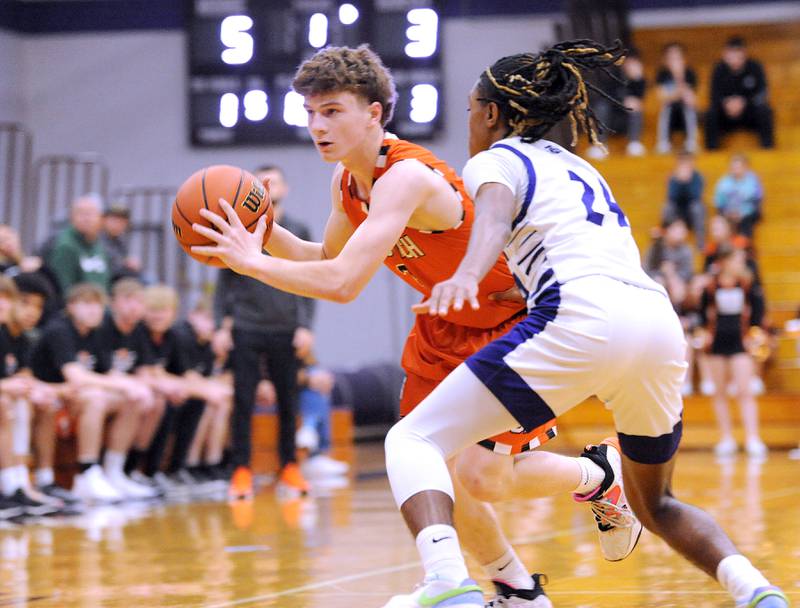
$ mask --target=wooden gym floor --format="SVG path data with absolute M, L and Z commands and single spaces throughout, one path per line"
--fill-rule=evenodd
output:
M 421 577 L 414 546 L 396 511 L 382 469 L 381 445 L 360 447 L 349 454 L 360 474 L 346 489 L 318 490 L 316 498 L 281 504 L 267 488 L 249 508 L 241 504 L 235 509 L 221 502 L 99 508 L 80 516 L 0 528 L 0 605 L 65 608 L 190 606 L 200 608 L 244 606 L 311 608 L 380 608 L 393 593 L 409 592 Z M 557 607 L 728 607 L 732 605 L 716 584 L 673 554 L 660 540 L 645 532 L 635 553 L 622 563 L 606 563 L 599 554 L 589 510 L 565 497 L 500 506 L 501 520 L 530 568 L 547 572 L 551 581 L 547 589 Z M 800 604 L 800 462 L 789 461 L 785 452 L 774 451 L 764 464 L 751 463 L 742 457 L 720 465 L 707 451 L 682 453 L 677 469 L 676 494 L 709 510 L 721 522 L 744 552 Z

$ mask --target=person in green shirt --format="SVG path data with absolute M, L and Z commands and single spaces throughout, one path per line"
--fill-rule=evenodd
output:
M 70 225 L 62 230 L 56 237 L 52 247 L 47 254 L 47 264 L 56 276 L 62 293 L 66 293 L 73 285 L 84 282 L 95 283 L 108 292 L 110 286 L 111 268 L 109 256 L 99 237 L 102 227 L 102 201 L 98 194 L 87 194 L 74 199 L 70 211 Z

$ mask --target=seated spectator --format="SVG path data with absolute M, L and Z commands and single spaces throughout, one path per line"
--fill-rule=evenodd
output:
M 712 217 L 709 223 L 709 241 L 705 247 L 704 254 L 703 272 L 715 271 L 714 265 L 717 260 L 719 251 L 726 245 L 750 251 L 750 239 L 743 235 L 736 232 L 736 226 L 727 218 L 721 215 L 717 215 Z M 758 278 L 758 273 L 756 272 L 756 278 Z
M 143 414 L 137 419 L 131 432 L 134 436 L 141 432 L 142 427 L 156 428 L 163 412 L 163 404 L 157 400 L 153 390 L 147 383 L 145 370 L 153 364 L 147 332 L 142 321 L 144 314 L 144 288 L 136 279 L 123 278 L 113 285 L 110 306 L 100 329 L 104 346 L 110 354 L 109 374 L 135 380 L 140 383 L 142 392 L 146 397 L 141 404 Z M 151 498 L 156 496 L 159 492 L 138 480 L 136 486 L 131 487 L 131 493 L 143 498 Z M 125 462 L 115 459 L 107 465 L 115 467 L 116 474 L 129 473 L 126 466 L 130 457 L 130 451 Z
M 761 220 L 761 206 L 763 198 L 763 189 L 760 179 L 749 167 L 748 159 L 743 154 L 736 154 L 731 157 L 729 173 L 720 178 L 715 188 L 714 202 L 717 212 L 730 220 L 736 226 L 737 232 L 752 240 L 756 223 Z
M 215 329 L 212 304 L 202 298 L 188 314 L 186 320 L 176 324 L 174 328 L 184 359 L 184 377 L 194 388 L 195 396 L 187 401 L 177 413 L 175 428 L 175 440 L 167 472 L 185 484 L 213 484 L 212 489 L 227 490 L 228 475 L 221 465 L 233 399 L 233 388 L 229 378 L 222 376 L 220 369 L 215 376 L 216 355 L 212 346 Z
M 712 274 L 703 294 L 700 311 L 703 329 L 699 334 L 708 352 L 709 365 L 714 385 L 714 406 L 721 437 L 714 450 L 718 456 L 729 456 L 736 452 L 737 446 L 733 433 L 733 426 L 728 404 L 728 384 L 733 383 L 740 406 L 741 418 L 745 433 L 745 449 L 751 457 L 763 457 L 767 450 L 759 435 L 758 406 L 752 392 L 752 381 L 755 371 L 752 357 L 749 353 L 750 328 L 762 326 L 764 318 L 764 300 L 760 287 L 756 285 L 746 263 L 747 254 L 744 250 L 727 246 L 720 248 L 716 271 Z
M 668 182 L 667 200 L 662 215 L 662 223 L 667 223 L 675 219 L 682 219 L 689 228 L 694 232 L 696 248 L 702 251 L 705 245 L 705 207 L 702 199 L 704 183 L 703 177 L 696 168 L 694 155 L 688 152 L 679 152 L 676 156 L 676 165 Z
M 6 371 L 29 378 L 32 387 L 29 394 L 15 402 L 14 449 L 16 464 L 19 473 L 20 491 L 35 503 L 45 504 L 52 508 L 62 508 L 66 502 L 76 502 L 76 497 L 55 485 L 54 464 L 56 414 L 61 406 L 58 393 L 55 387 L 35 379 L 31 371 L 31 357 L 35 342 L 35 329 L 41 319 L 46 299 L 52 295 L 49 283 L 38 273 L 21 273 L 14 276 L 14 281 L 18 291 L 18 296 L 10 317 L 1 331 L 5 345 L 0 347 L 0 351 L 4 351 Z M 32 442 L 36 456 L 35 489 L 30 483 L 27 464 Z M 41 514 L 41 510 L 29 500 L 24 510 L 29 514 Z
M 592 100 L 597 119 L 613 132 L 625 132 L 628 140 L 626 153 L 631 156 L 642 156 L 647 152 L 641 141 L 641 137 L 643 129 L 643 106 L 646 87 L 646 81 L 644 77 L 644 67 L 637 50 L 631 49 L 628 54 L 621 68 L 624 81 L 622 85 L 615 82 L 609 83 L 608 89 L 614 98 L 622 99 L 622 104 L 627 110 L 617 107 L 604 97 L 598 96 Z M 594 159 L 602 159 L 607 155 L 607 151 L 601 146 L 593 145 L 587 151 L 587 157 Z M 604 144 L 607 139 L 607 133 L 600 138 Z
M 72 204 L 70 211 L 70 225 L 59 232 L 47 250 L 45 262 L 55 275 L 62 293 L 66 294 L 74 284 L 86 282 L 97 284 L 105 293 L 109 289 L 111 277 L 111 268 L 108 254 L 99 238 L 102 227 L 102 202 L 99 196 L 94 194 L 87 194 L 76 199 Z
M 645 254 L 644 269 L 650 276 L 668 283 L 673 278 L 682 282 L 684 286 L 690 281 L 694 272 L 694 253 L 692 247 L 687 243 L 688 233 L 686 223 L 679 217 L 664 224 L 651 245 Z
M 300 390 L 298 401 L 302 422 L 296 436 L 297 447 L 308 450 L 309 456 L 301 465 L 302 472 L 309 480 L 335 478 L 346 474 L 350 468 L 346 463 L 335 460 L 328 455 L 331 447 L 331 427 L 332 405 L 331 396 L 335 380 L 333 373 L 316 365 L 312 356 L 308 356 L 299 372 L 298 383 Z
M 110 375 L 110 353 L 104 343 L 100 329 L 107 297 L 101 287 L 92 283 L 77 283 L 67 294 L 66 316 L 54 319 L 45 327 L 32 355 L 32 368 L 36 376 L 45 382 L 61 384 L 71 415 L 76 419 L 79 474 L 75 478 L 73 491 L 79 498 L 91 502 L 114 502 L 139 494 L 133 490 L 135 484 L 121 473 L 117 463 L 123 462 L 130 447 L 137 424 L 150 394 L 141 383 L 121 375 Z M 114 416 L 109 431 L 104 460 L 105 468 L 99 465 L 105 419 Z
M 664 47 L 662 55 L 662 65 L 656 76 L 657 90 L 661 105 L 658 122 L 657 151 L 663 155 L 671 151 L 671 137 L 674 132 L 681 131 L 685 133 L 684 149 L 694 153 L 697 149 L 697 124 L 696 99 L 697 77 L 693 69 L 686 65 L 685 48 L 681 43 L 673 42 Z
M 11 274 L 15 274 L 18 272 L 33 272 L 40 269 L 42 263 L 42 259 L 34 256 L 25 256 L 22 249 L 19 234 L 15 229 L 7 225 L 0 224 L 0 273 Z
M 130 256 L 130 209 L 123 203 L 118 202 L 110 205 L 103 214 L 103 230 L 101 234 L 101 241 L 108 255 L 111 267 L 112 281 L 125 277 L 139 277 L 141 270 L 141 264 L 138 259 Z
M 712 75 L 710 103 L 706 114 L 705 135 L 707 149 L 714 150 L 720 148 L 720 138 L 724 134 L 737 129 L 752 129 L 758 132 L 760 143 L 763 148 L 774 148 L 773 110 L 769 105 L 767 79 L 761 63 L 748 57 L 745 40 L 737 35 L 728 40 L 723 50 L 722 59 L 715 67 Z

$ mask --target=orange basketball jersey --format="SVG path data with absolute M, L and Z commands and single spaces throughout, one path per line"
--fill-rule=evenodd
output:
M 396 162 L 414 158 L 444 178 L 462 202 L 462 221 L 451 229 L 440 231 L 424 231 L 407 227 L 385 260 L 385 264 L 397 275 L 427 298 L 435 284 L 451 277 L 465 254 L 474 218 L 474 204 L 465 192 L 462 180 L 453 169 L 425 148 L 389 135 L 383 140 L 373 177 L 373 184 Z M 493 302 L 487 298 L 492 293 L 506 291 L 514 285 L 514 280 L 502 255 L 480 284 L 478 298 L 481 307 L 474 311 L 467 303 L 460 312 L 451 311 L 444 319 L 454 324 L 478 328 L 494 328 L 521 311 L 525 305 Z M 370 208 L 370 201 L 359 199 L 356 185 L 349 171 L 345 169 L 340 183 L 343 208 L 354 226 L 360 225 L 366 218 Z

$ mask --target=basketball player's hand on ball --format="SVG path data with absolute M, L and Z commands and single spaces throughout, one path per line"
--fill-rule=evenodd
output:
M 213 246 L 192 246 L 192 252 L 196 254 L 216 257 L 237 273 L 247 275 L 253 266 L 253 261 L 261 259 L 264 236 L 267 229 L 267 219 L 264 214 L 259 219 L 256 228 L 252 232 L 248 231 L 235 211 L 227 201 L 220 199 L 219 204 L 226 215 L 226 219 L 206 209 L 200 209 L 200 215 L 209 221 L 215 229 L 205 227 L 196 223 L 192 225 L 193 230 L 217 244 Z
M 463 310 L 464 302 L 468 302 L 474 311 L 480 308 L 477 296 L 478 292 L 478 282 L 473 276 L 464 274 L 455 274 L 449 279 L 434 285 L 431 295 L 427 300 L 412 306 L 412 311 L 418 314 L 428 313 L 432 316 L 446 316 L 452 307 L 455 312 Z

